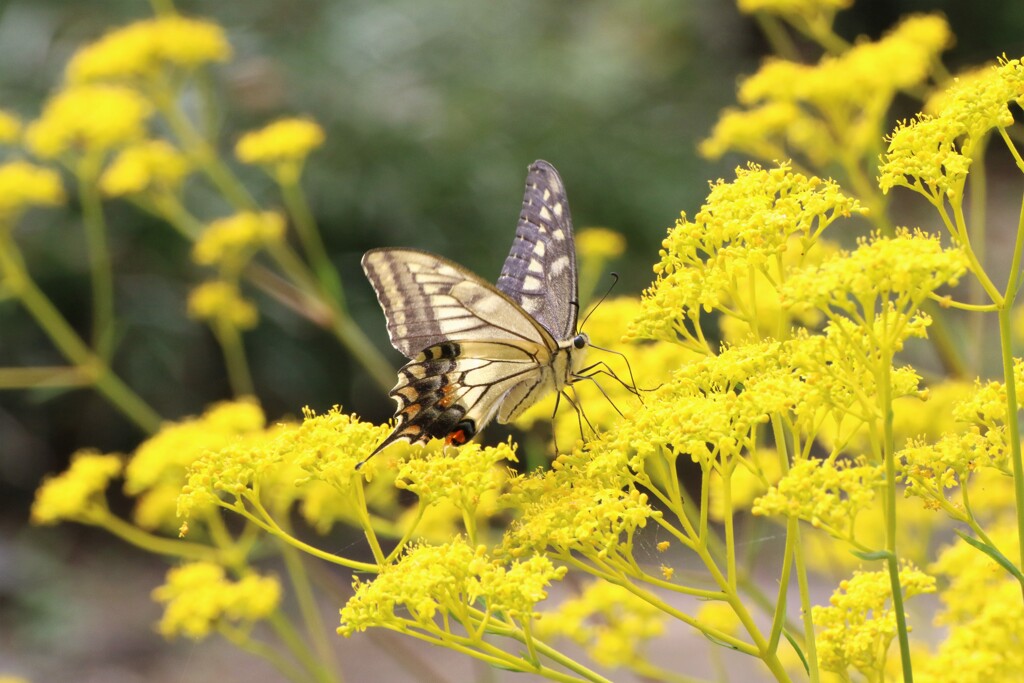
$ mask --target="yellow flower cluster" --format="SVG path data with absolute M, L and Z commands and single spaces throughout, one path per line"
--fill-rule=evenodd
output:
M 190 169 L 189 161 L 180 151 L 164 140 L 149 140 L 123 149 L 100 177 L 99 186 L 103 193 L 111 197 L 138 194 L 149 191 L 166 192 L 175 192 Z
M 565 600 L 555 610 L 543 612 L 535 622 L 535 634 L 545 641 L 557 637 L 564 637 L 585 648 L 589 656 L 600 665 L 608 667 L 628 666 L 646 661 L 645 644 L 666 632 L 667 615 L 652 604 L 636 596 L 624 588 L 603 580 L 596 580 L 588 583 L 576 597 Z
M 835 537 L 852 540 L 857 515 L 875 504 L 876 492 L 884 485 L 884 467 L 868 465 L 860 462 L 809 459 L 795 462 L 787 474 L 764 495 L 755 500 L 751 509 L 754 515 L 776 515 L 798 518 L 826 531 Z
M 748 509 L 754 500 L 768 491 L 769 487 L 777 483 L 782 476 L 779 455 L 774 449 L 758 448 L 751 455 L 736 457 L 736 465 L 729 477 L 729 499 L 732 509 L 727 509 L 723 491 L 724 482 L 722 476 L 717 470 L 712 473 L 710 483 L 710 503 L 709 514 L 712 519 L 720 521 L 734 511 Z
M 939 205 L 947 199 L 955 203 L 962 198 L 964 183 L 977 147 L 991 130 L 1011 126 L 1015 120 L 1008 106 L 1024 98 L 1024 67 L 1019 59 L 1003 62 L 981 74 L 975 72 L 955 82 L 939 100 L 933 103 L 935 115 L 920 115 L 913 120 L 899 124 L 889 138 L 889 145 L 879 169 L 879 184 L 884 193 L 896 186 L 906 187 L 921 194 L 934 204 Z
M 621 480 L 628 477 L 623 454 L 604 449 L 597 453 L 580 451 L 551 471 L 534 474 L 517 479 L 504 500 L 511 506 L 523 511 L 523 515 L 507 532 L 502 545 L 503 551 L 515 558 L 550 549 L 559 554 L 579 553 L 585 556 L 601 558 L 629 551 L 633 533 L 645 526 L 650 518 L 661 515 L 649 503 L 647 495 L 635 489 L 623 490 Z M 586 455 L 595 455 L 591 463 L 584 462 Z M 618 471 L 608 471 L 615 461 L 618 465 Z
M 40 117 L 28 126 L 25 135 L 27 147 L 41 158 L 50 159 L 76 153 L 85 155 L 105 152 L 141 140 L 145 135 L 145 123 L 153 111 L 149 102 L 135 90 L 117 85 L 81 85 L 68 87 L 54 95 L 46 104 Z
M 22 125 L 19 119 L 15 115 L 0 109 L 0 144 L 11 144 L 17 142 L 21 133 Z
M 752 14 L 758 12 L 768 12 L 786 15 L 794 15 L 804 17 L 809 19 L 817 16 L 822 13 L 830 13 L 847 8 L 853 4 L 853 0 L 737 0 L 737 7 L 742 13 Z
M 415 458 L 407 460 L 400 465 L 395 486 L 413 493 L 425 504 L 430 505 L 441 502 L 448 502 L 467 514 L 474 515 L 481 504 L 488 501 L 493 508 L 495 495 L 508 480 L 508 463 L 517 462 L 514 445 L 509 442 L 492 447 L 483 447 L 475 443 L 470 443 L 458 448 L 443 449 L 427 458 Z
M 782 304 L 788 307 L 810 306 L 826 311 L 832 309 L 846 312 L 856 319 L 870 319 L 879 303 L 893 302 L 898 312 L 904 315 L 912 313 L 933 292 L 943 286 L 955 286 L 968 267 L 968 258 L 960 248 L 943 249 L 939 239 L 921 232 L 899 229 L 894 237 L 886 238 L 876 234 L 870 239 L 861 239 L 857 249 L 850 253 L 842 252 L 818 266 L 793 274 L 781 289 Z
M 60 205 L 65 199 L 63 187 L 59 174 L 52 170 L 21 161 L 12 161 L 0 165 L 0 226 L 9 225 L 27 208 L 31 206 Z
M 141 79 L 155 74 L 161 67 L 195 68 L 205 63 L 226 61 L 232 53 L 222 28 L 215 23 L 172 15 L 160 17 L 137 22 L 110 32 L 97 41 L 80 49 L 69 62 L 66 70 L 68 81 L 74 83 L 101 81 Z
M 709 156 L 718 156 L 730 149 L 755 155 L 772 154 L 765 159 L 790 157 L 787 148 L 804 155 L 819 166 L 839 156 L 857 159 L 874 146 L 889 106 L 897 92 L 922 84 L 927 80 L 938 55 L 952 43 L 952 34 L 946 21 L 938 15 L 919 15 L 906 18 L 878 42 L 859 42 L 841 55 L 827 55 L 815 66 L 779 59 L 768 60 L 759 71 L 741 84 L 738 94 L 739 103 L 752 108 L 744 112 L 728 110 L 700 151 Z
M 962 486 L 976 469 L 983 467 L 1006 467 L 1008 451 L 1002 430 L 990 430 L 983 434 L 975 429 L 961 434 L 948 434 L 934 442 L 922 439 L 913 440 L 896 455 L 901 461 L 901 470 L 907 484 L 905 494 L 922 497 L 927 502 L 937 503 L 944 498 L 944 489 Z
M 244 298 L 236 284 L 219 280 L 215 280 L 200 284 L 190 292 L 188 300 L 188 314 L 195 319 L 211 322 L 217 322 L 241 330 L 252 329 L 258 324 L 258 310 L 252 302 Z
M 42 525 L 55 524 L 61 521 L 88 521 L 96 511 L 106 511 L 105 492 L 111 480 L 120 475 L 123 467 L 122 459 L 115 455 L 106 455 L 90 450 L 81 450 L 72 455 L 70 467 L 59 475 L 46 479 L 37 491 L 31 512 L 32 523 Z
M 488 619 L 504 614 L 504 619 L 526 621 L 534 616 L 536 604 L 546 598 L 546 589 L 551 582 L 560 580 L 567 571 L 565 567 L 555 567 L 548 558 L 538 555 L 505 564 L 488 556 L 484 546 L 472 547 L 461 538 L 439 546 L 421 545 L 411 548 L 396 564 L 385 567 L 374 580 L 365 583 L 357 578 L 354 584 L 355 594 L 341 610 L 341 623 L 338 632 L 346 637 L 371 627 L 386 627 L 401 631 L 416 628 L 435 634 L 446 633 L 458 621 L 479 638 Z M 479 628 L 475 619 L 467 620 L 471 614 L 484 623 Z
M 136 450 L 128 462 L 125 473 L 125 492 L 137 498 L 135 520 L 142 528 L 171 530 L 177 528 L 176 503 L 190 465 L 208 450 L 221 448 L 239 438 L 262 432 L 265 419 L 262 411 L 257 404 L 247 401 L 221 403 L 212 406 L 201 416 L 165 424 L 157 434 L 143 442 Z
M 278 579 L 250 573 L 235 581 L 227 578 L 223 567 L 209 562 L 194 562 L 169 570 L 166 583 L 153 590 L 153 599 L 166 605 L 158 627 L 159 632 L 167 639 L 182 636 L 198 641 L 226 625 L 249 625 L 273 614 L 281 600 L 281 587 Z
M 284 218 L 276 212 L 255 212 L 246 211 L 211 222 L 196 242 L 193 249 L 193 259 L 197 264 L 207 266 L 217 266 L 226 273 L 237 273 L 259 249 L 272 244 L 281 242 L 284 238 L 285 228 Z
M 815 606 L 812 610 L 813 621 L 818 629 L 817 644 L 819 663 L 824 670 L 849 676 L 849 668 L 855 669 L 871 680 L 882 680 L 888 648 L 896 635 L 896 615 L 891 606 L 892 591 L 888 571 L 855 572 L 853 578 L 843 581 L 831 597 L 829 606 Z M 935 579 L 910 565 L 905 565 L 899 570 L 900 584 L 904 598 L 935 592 Z
M 578 231 L 575 237 L 575 241 L 577 252 L 581 260 L 591 258 L 604 262 L 621 256 L 625 252 L 626 244 L 625 239 L 620 233 L 606 228 L 592 227 Z
M 733 290 L 738 278 L 747 278 L 750 271 L 765 271 L 792 246 L 791 236 L 800 237 L 800 246 L 806 251 L 835 219 L 862 211 L 858 202 L 844 195 L 836 183 L 792 172 L 787 164 L 766 170 L 756 165 L 736 170 L 736 180 L 728 183 L 720 180 L 713 185 L 706 201 L 692 222 L 682 216 L 663 243 L 660 262 L 655 265 L 656 281 L 644 294 L 642 315 L 630 327 L 630 335 L 672 341 L 693 336 L 701 312 L 721 309 L 726 301 L 743 301 L 747 297 Z
M 296 118 L 286 118 L 274 122 L 259 130 L 246 133 L 238 141 L 235 152 L 239 160 L 248 164 L 272 166 L 292 162 L 300 162 L 306 158 L 310 152 L 323 144 L 325 136 L 321 127 L 313 121 Z

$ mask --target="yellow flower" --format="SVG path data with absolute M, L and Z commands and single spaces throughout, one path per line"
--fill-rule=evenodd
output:
M 626 246 L 625 238 L 619 233 L 607 228 L 593 227 L 580 230 L 576 235 L 575 241 L 578 254 L 581 260 L 589 257 L 603 261 L 611 260 L 620 256 L 624 253 Z
M 756 499 L 751 509 L 754 515 L 777 515 L 801 519 L 824 529 L 836 537 L 852 540 L 855 520 L 858 514 L 875 504 L 876 492 L 884 483 L 884 468 L 856 462 L 811 459 L 796 462 L 785 476 L 764 495 Z
M 700 143 L 699 152 L 707 158 L 716 159 L 731 151 L 764 160 L 781 159 L 790 156 L 791 151 L 805 156 L 816 166 L 827 164 L 835 152 L 833 139 L 827 125 L 820 119 L 811 115 L 794 102 L 772 100 L 746 110 L 728 108 L 721 113 L 709 137 Z
M 887 651 L 896 634 L 896 616 L 890 604 L 892 595 L 888 571 L 855 572 L 853 578 L 843 581 L 832 595 L 829 606 L 813 606 L 812 611 L 813 620 L 819 632 L 817 640 L 819 662 L 824 670 L 845 674 L 852 667 L 871 680 L 880 680 L 880 673 L 884 671 Z M 935 592 L 935 579 L 908 564 L 900 568 L 899 574 L 902 591 L 905 598 L 920 594 Z
M 59 174 L 52 170 L 21 161 L 12 161 L 0 165 L 0 223 L 9 223 L 18 217 L 23 210 L 30 206 L 59 205 L 65 200 L 64 190 Z
M 564 637 L 585 648 L 589 656 L 600 665 L 608 667 L 629 666 L 647 661 L 646 644 L 665 633 L 668 617 L 664 612 L 621 587 L 602 580 L 595 580 L 588 583 L 577 596 L 563 601 L 555 610 L 543 612 L 535 623 L 535 633 L 542 639 Z
M 0 144 L 11 144 L 17 142 L 21 134 L 22 126 L 21 122 L 16 116 L 0 109 Z
M 99 186 L 102 192 L 108 196 L 114 197 L 140 193 L 150 190 L 175 191 L 189 171 L 189 163 L 185 156 L 169 143 L 162 140 L 149 140 L 122 150 L 100 177 Z
M 737 169 L 734 182 L 719 181 L 713 185 L 706 201 L 692 222 L 683 215 L 664 241 L 660 262 L 655 265 L 656 281 L 644 294 L 642 312 L 629 329 L 629 335 L 675 342 L 681 339 L 696 347 L 707 348 L 699 331 L 701 313 L 718 309 L 731 314 L 726 302 L 743 301 L 748 297 L 734 290 L 739 278 L 747 279 L 751 270 L 768 273 L 776 261 L 797 244 L 806 252 L 824 229 L 841 216 L 864 211 L 858 202 L 844 195 L 836 183 L 792 172 L 786 163 L 766 170 L 756 165 Z
M 784 15 L 793 15 L 810 19 L 823 14 L 830 16 L 839 10 L 847 8 L 853 4 L 853 0 L 737 0 L 738 9 L 743 13 L 752 14 L 756 12 L 769 12 Z
M 935 204 L 943 202 L 947 199 L 956 202 L 963 196 L 963 188 L 971 163 L 971 158 L 961 153 L 956 141 L 965 131 L 957 122 L 944 117 L 932 117 L 921 115 L 914 120 L 900 123 L 888 138 L 889 145 L 879 168 L 878 185 L 884 194 L 894 187 L 901 186 L 918 192 Z
M 261 129 L 244 134 L 239 140 L 235 148 L 237 158 L 244 163 L 260 165 L 273 165 L 289 162 L 299 162 L 305 159 L 311 151 L 321 146 L 326 138 L 321 127 L 311 120 L 295 118 L 285 118 L 272 123 Z
M 482 619 L 497 618 L 525 621 L 534 617 L 535 605 L 546 597 L 546 588 L 550 583 L 561 579 L 567 571 L 565 567 L 555 567 L 547 557 L 535 555 L 524 561 L 502 562 L 488 557 L 484 545 L 473 548 L 462 538 L 440 546 L 421 545 L 413 547 L 395 564 L 384 567 L 375 579 L 365 583 L 357 577 L 354 583 L 355 594 L 341 610 L 341 624 L 337 631 L 346 637 L 371 627 L 387 627 L 401 630 L 420 629 L 434 635 L 445 632 L 468 615 L 467 606 L 479 603 L 486 614 Z M 484 633 L 471 621 L 462 623 L 471 632 Z
M 167 639 L 183 636 L 196 640 L 202 639 L 222 626 L 233 625 L 247 625 L 266 618 L 276 610 L 281 598 L 281 585 L 275 577 L 261 577 L 255 573 L 247 574 L 237 581 L 232 581 L 227 578 L 223 567 L 209 562 L 194 562 L 169 570 L 166 583 L 153 590 L 153 599 L 166 605 L 158 628 L 159 632 Z
M 172 15 L 168 15 L 135 23 L 112 31 L 98 40 L 80 49 L 69 62 L 66 71 L 69 82 L 74 83 L 105 80 L 136 79 L 154 75 L 163 66 L 173 66 L 190 69 L 205 63 L 226 61 L 230 56 L 231 50 L 222 28 L 215 23 Z
M 426 506 L 446 500 L 467 514 L 475 515 L 478 506 L 489 495 L 500 489 L 508 479 L 508 463 L 517 462 L 514 446 L 510 442 L 491 447 L 483 447 L 475 443 L 470 443 L 458 448 L 442 449 L 428 457 L 412 458 L 401 463 L 396 482 L 396 487 L 413 492 Z
M 136 495 L 161 483 L 173 484 L 180 488 L 184 483 L 187 468 L 206 451 L 220 448 L 242 436 L 263 430 L 265 420 L 262 409 L 255 403 L 248 401 L 218 403 L 212 406 L 200 417 L 187 418 L 171 423 L 164 424 L 159 432 L 145 441 L 136 449 L 127 466 L 125 474 L 125 491 L 130 495 Z
M 47 102 L 39 119 L 30 124 L 25 134 L 26 144 L 31 151 L 42 158 L 54 158 L 71 153 L 87 154 L 104 152 L 142 139 L 145 134 L 145 124 L 152 112 L 150 104 L 137 92 L 125 87 L 110 85 L 74 85 L 60 91 Z
M 254 304 L 243 297 L 236 284 L 218 280 L 214 280 L 202 284 L 193 289 L 188 298 L 188 314 L 195 319 L 222 324 L 241 330 L 252 329 L 258 324 L 258 311 Z
M 779 455 L 775 450 L 760 447 L 752 455 L 737 458 L 737 465 L 733 470 L 729 478 L 731 509 L 727 510 L 724 494 L 724 481 L 718 469 L 712 473 L 710 483 L 710 506 L 709 513 L 712 519 L 722 521 L 729 512 L 747 509 L 756 498 L 766 493 L 769 487 L 776 484 L 782 476 Z
M 284 218 L 276 212 L 253 212 L 245 211 L 210 223 L 194 245 L 193 258 L 197 264 L 207 266 L 218 266 L 227 273 L 237 273 L 257 251 L 266 246 L 283 241 L 285 230 Z
M 37 491 L 30 518 L 34 524 L 46 525 L 65 520 L 89 523 L 93 514 L 106 510 L 105 492 L 110 480 L 120 475 L 123 467 L 121 458 L 115 455 L 104 455 L 92 450 L 80 450 L 73 455 L 68 469 L 59 475 L 46 479 Z

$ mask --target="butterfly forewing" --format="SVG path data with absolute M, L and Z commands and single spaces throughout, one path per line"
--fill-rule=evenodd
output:
M 559 341 L 575 335 L 577 314 L 577 279 L 572 221 L 563 183 L 557 171 L 547 162 L 538 160 L 529 167 L 521 212 L 512 246 L 496 286 L 518 303 Z
M 378 299 L 386 315 L 389 335 L 393 346 L 409 358 L 416 358 L 422 350 L 452 339 L 465 340 L 510 338 L 550 345 L 550 335 L 527 315 L 507 296 L 466 269 L 436 255 L 412 249 L 380 249 L 367 252 L 362 259 L 362 265 L 377 294 Z
M 439 437 L 458 445 L 470 439 L 495 416 L 501 423 L 514 419 L 545 394 L 572 382 L 573 372 L 580 366 L 586 342 L 584 335 L 574 339 L 577 314 L 575 254 L 571 220 L 561 180 L 552 165 L 539 160 L 529 167 L 525 196 L 514 243 L 496 287 L 447 259 L 414 249 L 381 249 L 368 251 L 361 261 L 385 314 L 392 345 L 412 360 L 399 371 L 399 381 L 391 393 L 398 406 L 394 431 L 375 449 L 374 454 L 397 440 L 420 442 Z

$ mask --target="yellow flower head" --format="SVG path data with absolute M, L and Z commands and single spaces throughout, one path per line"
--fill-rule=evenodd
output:
M 280 214 L 273 212 L 255 212 L 245 211 L 210 223 L 194 245 L 193 252 L 193 260 L 199 265 L 220 267 L 223 272 L 237 273 L 257 251 L 266 246 L 283 241 L 285 231 L 285 220 Z
M 145 124 L 152 112 L 150 104 L 137 92 L 126 87 L 111 85 L 77 85 L 61 90 L 47 102 L 40 117 L 29 125 L 25 137 L 28 148 L 39 157 L 50 159 L 69 154 L 101 153 L 142 139 L 145 134 Z
M 232 53 L 222 28 L 215 23 L 172 15 L 168 15 L 135 23 L 112 31 L 98 40 L 80 49 L 69 61 L 66 72 L 69 83 L 138 79 L 155 75 L 160 68 L 167 67 L 194 68 L 205 63 L 226 61 Z
M 628 666 L 647 661 L 646 643 L 664 634 L 668 618 L 664 612 L 620 586 L 601 580 L 596 580 L 587 584 L 578 596 L 565 600 L 555 610 L 543 612 L 535 623 L 535 633 L 542 639 L 547 640 L 556 637 L 563 637 L 586 649 L 589 656 L 600 665 L 608 667 Z
M 475 443 L 470 443 L 458 448 L 445 448 L 426 458 L 412 458 L 401 463 L 396 482 L 398 488 L 411 491 L 426 505 L 447 501 L 469 514 L 475 515 L 478 506 L 492 494 L 500 489 L 508 479 L 508 463 L 517 462 L 514 446 L 510 442 L 491 447 L 483 447 Z
M 81 450 L 72 455 L 70 467 L 59 475 L 46 479 L 37 491 L 31 514 L 32 523 L 42 525 L 55 524 L 60 521 L 78 521 L 88 523 L 93 513 L 106 510 L 105 492 L 111 480 L 121 474 L 123 464 L 121 458 L 115 455 L 105 455 L 89 450 Z
M 603 262 L 619 257 L 625 252 L 626 244 L 625 238 L 619 233 L 607 228 L 594 227 L 581 230 L 576 234 L 575 241 L 578 254 L 581 260 L 588 258 L 593 258 Z
M 31 206 L 60 205 L 65 199 L 63 186 L 58 172 L 22 161 L 12 161 L 0 165 L 0 224 L 10 223 L 19 216 L 24 209 Z
M 263 577 L 251 572 L 237 581 L 228 579 L 222 566 L 208 562 L 194 562 L 169 570 L 166 583 L 153 590 L 152 597 L 158 602 L 166 604 L 158 629 L 167 639 L 183 636 L 199 641 L 224 626 L 246 626 L 270 616 L 279 605 L 282 591 L 279 581 L 273 577 Z
M 901 186 L 918 192 L 934 203 L 944 202 L 947 198 L 955 202 L 962 196 L 964 183 L 971 165 L 971 158 L 962 153 L 957 141 L 965 131 L 957 121 L 944 117 L 933 117 L 921 115 L 915 119 L 900 123 L 888 138 L 888 147 L 879 169 L 878 187 L 885 193 L 894 187 Z
M 341 625 L 337 631 L 347 637 L 356 632 L 379 626 L 401 629 L 418 628 L 435 634 L 440 630 L 445 630 L 464 613 L 467 605 L 480 604 L 488 615 L 503 615 L 505 619 L 525 621 L 534 616 L 536 604 L 545 598 L 547 586 L 565 575 L 566 567 L 555 567 L 546 556 L 536 555 L 524 561 L 502 562 L 488 557 L 484 546 L 473 548 L 462 538 L 440 546 L 421 545 L 412 548 L 395 564 L 387 567 L 371 582 L 354 581 L 355 594 L 341 610 Z
M 801 519 L 824 529 L 834 536 L 848 539 L 852 537 L 853 528 L 857 515 L 874 504 L 877 490 L 883 485 L 884 468 L 857 462 L 810 459 L 796 462 L 785 476 L 765 494 L 754 501 L 752 512 L 756 515 L 777 515 Z
M 4 110 L 0 110 L 0 144 L 9 144 L 16 143 L 19 139 L 21 133 L 22 127 L 21 121 L 14 115 Z
M 810 20 L 822 15 L 830 16 L 839 10 L 845 9 L 853 4 L 853 0 L 737 0 L 737 6 L 742 13 L 751 14 L 758 12 L 768 12 L 788 16 L 797 16 Z
M 812 611 L 813 620 L 819 631 L 817 641 L 819 662 L 824 670 L 847 675 L 850 668 L 856 669 L 869 679 L 881 680 L 889 646 L 896 635 L 896 616 L 891 605 L 892 589 L 887 571 L 855 572 L 852 579 L 842 581 L 839 587 L 832 595 L 829 606 L 813 606 Z M 899 569 L 900 583 L 904 597 L 935 592 L 935 579 L 909 564 Z
M 800 105 L 788 100 L 772 100 L 747 109 L 728 108 L 722 112 L 709 137 L 700 143 L 699 152 L 707 158 L 717 159 L 732 151 L 755 158 L 767 160 L 786 158 L 792 153 L 805 156 L 813 165 L 822 166 L 828 163 L 835 154 L 835 146 L 826 123 L 803 109 Z
M 296 118 L 285 118 L 272 123 L 261 129 L 244 134 L 239 140 L 235 149 L 238 159 L 244 163 L 259 165 L 275 165 L 290 162 L 300 162 L 306 158 L 310 152 L 323 144 L 325 136 L 321 127 L 311 120 Z
M 857 201 L 844 195 L 836 183 L 792 172 L 786 163 L 766 170 L 756 165 L 736 170 L 736 180 L 728 183 L 720 180 L 712 186 L 706 202 L 691 222 L 682 216 L 663 243 L 660 262 L 654 268 L 658 280 L 644 293 L 642 313 L 630 328 L 630 335 L 672 341 L 692 337 L 702 311 L 709 312 L 721 306 L 725 299 L 735 300 L 739 295 L 733 290 L 738 279 L 748 277 L 750 270 L 765 271 L 793 245 L 791 237 L 799 237 L 805 251 L 834 220 L 863 210 Z
M 218 403 L 212 406 L 200 417 L 188 418 L 172 423 L 166 423 L 157 434 L 143 442 L 136 450 L 128 464 L 125 476 L 125 491 L 130 495 L 136 495 L 162 482 L 168 482 L 180 488 L 184 484 L 186 469 L 206 451 L 218 449 L 242 436 L 261 431 L 265 422 L 263 411 L 256 403 L 248 401 Z
M 222 324 L 241 330 L 252 329 L 258 324 L 258 311 L 254 304 L 242 296 L 237 284 L 220 280 L 214 280 L 202 284 L 193 289 L 188 298 L 188 314 L 195 319 L 206 321 L 212 324 Z
M 931 293 L 944 286 L 955 286 L 967 269 L 968 259 L 960 248 L 943 249 L 939 239 L 921 232 L 898 229 L 895 236 L 890 238 L 873 235 L 871 239 L 861 239 L 857 249 L 851 253 L 842 252 L 818 266 L 793 275 L 782 289 L 783 304 L 787 306 L 810 306 L 825 310 L 831 308 L 844 311 L 856 311 L 863 307 L 871 308 L 881 302 L 896 302 L 901 313 L 911 314 Z
M 101 176 L 99 186 L 103 193 L 111 197 L 137 194 L 149 191 L 176 191 L 189 171 L 189 163 L 186 157 L 172 145 L 163 140 L 149 140 L 122 150 Z

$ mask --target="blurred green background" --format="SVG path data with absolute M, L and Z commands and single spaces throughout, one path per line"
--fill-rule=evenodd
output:
M 554 162 L 565 180 L 576 227 L 605 226 L 625 234 L 629 251 L 614 268 L 623 276 L 616 293 L 636 294 L 650 282 L 661 239 L 681 210 L 697 211 L 710 179 L 727 175 L 740 158 L 714 163 L 699 159 L 694 149 L 723 107 L 733 103 L 736 78 L 755 70 L 765 48 L 754 23 L 727 1 L 613 0 L 482 2 L 471 0 L 251 0 L 232 2 L 176 2 L 181 13 L 214 19 L 226 29 L 236 54 L 230 64 L 214 69 L 222 150 L 228 158 L 239 134 L 282 115 L 309 114 L 326 129 L 328 141 L 307 164 L 304 182 L 333 262 L 341 275 L 352 312 L 367 334 L 400 366 L 401 356 L 389 348 L 382 315 L 358 264 L 362 252 L 376 246 L 413 246 L 444 254 L 493 281 L 511 243 L 527 165 L 538 157 Z M 210 403 L 230 396 L 220 353 L 206 327 L 185 317 L 185 295 L 204 275 L 189 261 L 189 246 L 164 225 L 123 203 L 107 204 L 116 280 L 120 333 L 114 369 L 168 420 L 200 412 Z M 116 558 L 120 546 L 82 529 L 25 530 L 32 492 L 46 473 L 60 470 L 77 447 L 129 452 L 142 436 L 102 398 L 89 391 L 0 391 L 0 623 L 37 616 L 34 594 L 22 590 L 19 576 L 38 568 L 100 544 Z M 270 419 L 338 404 L 378 422 L 390 417 L 394 405 L 328 334 L 263 296 L 261 325 L 245 337 L 258 394 Z M 111 28 L 152 15 L 149 4 L 140 0 L 13 0 L 0 3 L 0 106 L 30 120 L 58 82 L 70 53 Z M 906 12 L 943 11 L 959 38 L 945 61 L 950 69 L 1024 51 L 1024 4 L 1017 0 L 963 1 L 871 0 L 839 15 L 840 33 L 876 37 Z M 64 210 L 31 213 L 16 233 L 35 278 L 85 335 L 90 317 L 88 275 L 77 203 L 73 196 Z M 0 366 L 56 365 L 63 361 L 27 315 L 10 301 L 0 301 Z M 192 183 L 189 203 L 206 219 L 227 211 L 201 183 Z M 260 172 L 242 170 L 245 180 L 266 207 L 280 205 L 274 189 Z M 36 548 L 37 560 L 12 559 L 27 547 Z

